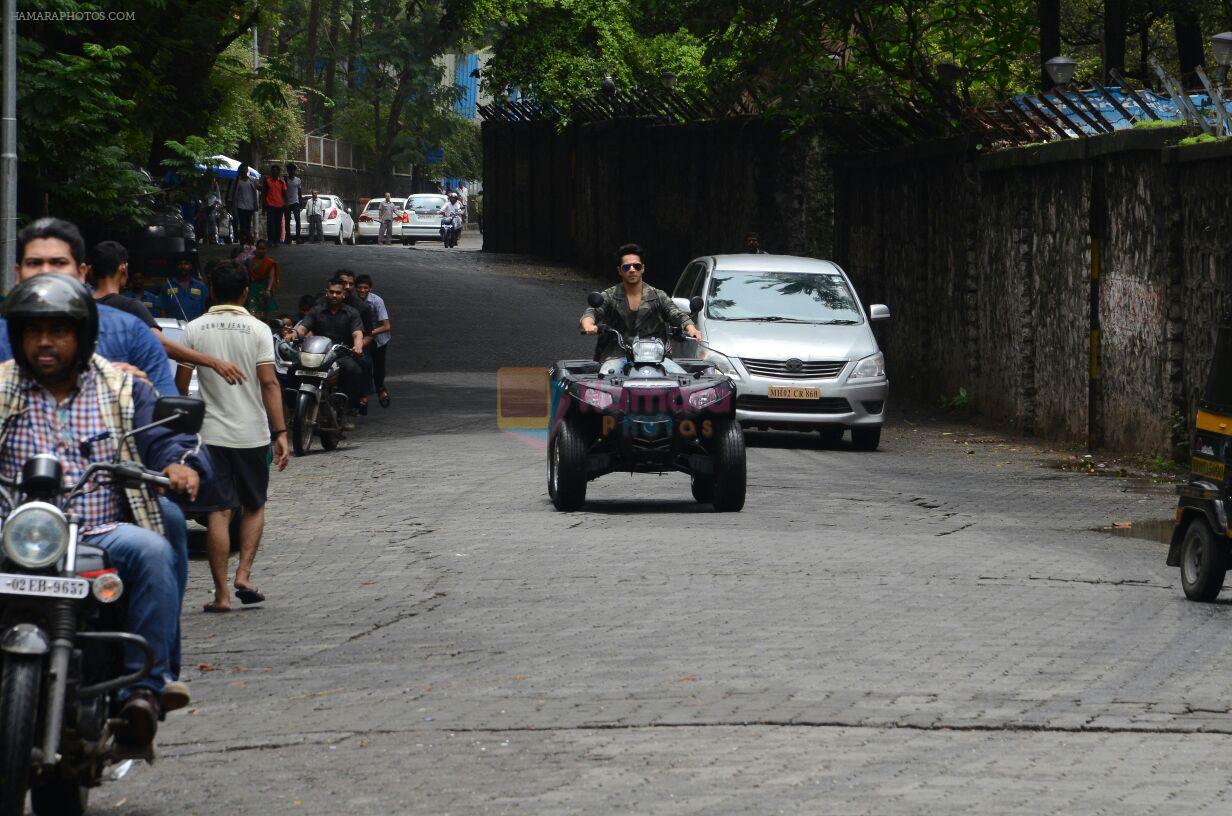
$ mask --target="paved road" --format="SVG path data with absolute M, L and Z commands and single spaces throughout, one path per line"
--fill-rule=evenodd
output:
M 1095 532 L 1114 521 L 1169 518 L 1172 501 L 1164 489 L 1044 468 L 1042 451 L 993 434 L 900 415 L 875 455 L 821 447 L 812 436 L 751 435 L 749 502 L 743 514 L 718 516 L 693 505 L 684 478 L 610 476 L 594 484 L 584 512 L 556 514 L 547 502 L 541 440 L 496 429 L 494 370 L 588 352 L 572 326 L 589 285 L 567 272 L 473 252 L 363 246 L 284 249 L 288 296 L 315 288 L 335 264 L 373 273 L 396 318 L 391 357 L 393 406 L 370 417 L 340 451 L 300 459 L 274 481 L 270 523 L 256 579 L 271 599 L 264 607 L 216 617 L 199 613 L 209 588 L 205 562 L 194 562 L 184 630 L 196 705 L 170 717 L 161 735 L 161 760 L 97 795 L 99 811 L 132 814 L 303 813 L 307 814 L 638 813 L 1228 813 L 1232 608 L 1185 603 L 1160 543 Z

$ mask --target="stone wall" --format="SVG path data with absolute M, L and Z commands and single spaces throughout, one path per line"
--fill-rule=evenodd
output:
M 1232 185 L 1232 144 L 1175 145 L 1180 133 L 1147 130 L 985 154 L 968 144 L 936 145 L 834 161 L 836 254 L 867 301 L 887 302 L 894 316 L 882 339 L 897 398 L 931 403 L 967 388 L 975 410 L 1014 429 L 1057 440 L 1090 440 L 1112 449 L 1167 454 L 1181 441 L 1207 374 L 1218 313 L 1232 304 L 1226 296 L 1232 286 L 1226 255 L 1232 219 L 1226 200 Z
M 832 190 L 828 167 L 812 138 L 784 136 L 784 124 L 756 117 L 707 123 L 664 125 L 642 120 L 618 121 L 557 128 L 554 124 L 486 122 L 483 127 L 485 171 L 484 250 L 534 254 L 576 264 L 604 279 L 614 275 L 613 251 L 624 242 L 637 242 L 646 249 L 651 281 L 669 289 L 689 260 L 704 254 L 739 251 L 744 233 L 757 230 L 767 251 L 829 257 L 832 237 Z

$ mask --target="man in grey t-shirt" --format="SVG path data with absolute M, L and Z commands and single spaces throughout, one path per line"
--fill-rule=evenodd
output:
M 301 225 L 300 214 L 302 208 L 301 191 L 302 180 L 297 174 L 297 166 L 292 163 L 287 164 L 286 190 L 284 200 L 285 207 L 284 211 L 286 239 L 288 243 L 302 243 L 300 236 Z M 295 227 L 293 232 L 291 227 L 293 214 L 294 215 Z
M 242 305 L 247 297 L 248 275 L 236 263 L 225 263 L 216 268 L 212 277 L 213 308 L 187 325 L 183 343 L 190 348 L 225 359 L 239 366 L 249 377 L 243 384 L 231 385 L 210 370 L 199 371 L 199 388 L 207 410 L 201 433 L 214 465 L 213 495 L 208 519 L 207 552 L 214 584 L 214 599 L 203 608 L 207 612 L 228 612 L 231 607 L 228 573 L 230 516 L 236 508 L 244 509 L 240 524 L 240 555 L 234 581 L 235 595 L 244 604 L 261 603 L 266 597 L 252 584 L 251 573 L 264 527 L 269 471 L 266 458 L 272 435 L 274 464 L 282 471 L 288 465 L 289 457 L 280 385 L 275 372 L 272 336 L 266 324 L 250 315 Z M 176 378 L 185 387 L 192 372 L 182 368 Z

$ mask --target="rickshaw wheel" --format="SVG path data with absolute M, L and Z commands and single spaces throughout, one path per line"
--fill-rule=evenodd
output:
M 1222 548 L 1218 546 L 1207 522 L 1202 518 L 1194 518 L 1186 530 L 1181 549 L 1181 570 L 1182 586 L 1187 598 L 1192 601 L 1211 602 L 1217 597 L 1222 587 L 1228 566 L 1226 555 Z

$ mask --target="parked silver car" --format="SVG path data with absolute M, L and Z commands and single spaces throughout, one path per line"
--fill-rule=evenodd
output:
M 155 318 L 155 321 L 165 336 L 172 341 L 183 344 L 187 322 L 176 318 Z M 198 374 L 194 369 L 189 385 L 188 396 L 199 396 Z M 175 379 L 179 364 L 173 360 L 169 360 L 172 379 Z
M 689 312 L 694 297 L 701 297 L 701 309 L 692 315 L 709 344 L 732 360 L 722 364 L 737 386 L 737 417 L 746 427 L 819 430 L 823 439 L 834 444 L 849 428 L 855 448 L 874 451 L 879 445 L 889 387 L 884 358 L 871 329 L 869 321 L 889 318 L 889 308 L 872 304 L 867 316 L 846 274 L 832 262 L 791 256 L 742 254 L 699 258 L 688 265 L 673 292 L 673 301 Z

